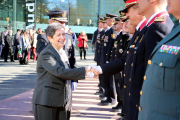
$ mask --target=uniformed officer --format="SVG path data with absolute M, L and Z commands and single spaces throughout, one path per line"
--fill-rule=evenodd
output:
M 121 58 L 114 61 L 108 64 L 100 65 L 100 67 L 94 67 L 98 70 L 92 69 L 97 76 L 100 72 L 102 75 L 102 72 L 104 76 L 109 76 L 124 70 L 124 75 L 123 73 L 124 79 L 124 100 L 123 113 L 125 114 L 120 114 L 124 116 L 122 117 L 128 117 L 130 103 L 129 102 L 131 96 L 129 88 L 131 81 L 130 73 L 131 69 L 131 65 L 133 58 L 134 54 L 133 49 L 134 49 L 134 45 L 137 41 L 138 36 L 144 26 L 146 22 L 146 21 L 145 17 L 138 14 L 138 5 L 136 4 L 136 0 L 130 0 L 126 1 L 126 7 L 125 11 L 127 12 L 127 16 L 132 25 L 136 27 L 136 31 L 133 36 L 128 45 L 127 49 Z M 125 115 L 126 113 L 126 116 Z
M 128 35 L 128 31 L 125 32 L 127 33 L 123 33 L 122 28 L 123 30 L 123 24 L 127 24 L 122 22 L 126 18 L 125 14 L 121 15 L 119 16 L 121 17 L 115 18 L 115 22 L 114 27 L 117 33 L 117 35 L 114 41 L 114 43 L 112 47 L 111 53 L 110 57 L 111 55 L 110 61 L 114 61 L 114 60 L 122 57 L 123 51 L 125 51 L 129 41 L 131 38 L 129 34 Z M 116 74 L 113 77 L 113 78 L 115 81 L 116 90 L 117 96 L 117 102 L 118 102 L 117 106 L 113 107 L 112 108 L 114 112 L 120 112 L 121 108 L 122 110 L 123 104 L 123 86 L 122 88 L 123 81 L 122 77 L 120 72 Z
M 104 42 L 102 46 L 101 62 L 99 63 L 104 64 L 105 64 L 109 62 L 109 60 L 107 60 L 107 56 L 110 56 L 111 50 L 111 44 L 113 41 L 112 37 L 116 34 L 115 30 L 114 29 L 114 25 L 115 19 L 118 15 L 107 13 L 106 14 L 106 21 L 105 26 L 107 23 L 108 28 L 107 32 L 106 30 L 103 40 L 104 38 Z M 106 100 L 102 100 L 101 103 L 101 105 L 111 105 L 115 104 L 115 85 L 113 81 L 113 76 L 108 77 L 104 78 L 105 80 L 105 95 L 107 98 Z
M 96 44 L 98 44 L 97 41 L 98 37 L 101 37 L 99 36 L 98 36 L 101 31 L 102 31 L 103 27 L 103 22 L 102 24 L 103 17 L 100 17 L 99 19 L 98 28 L 94 33 L 93 37 L 94 36 L 93 38 L 92 45 L 94 45 L 95 54 L 94 61 L 97 62 L 97 51 L 98 53 L 97 48 Z
M 180 73 L 179 69 L 180 65 L 180 54 L 179 50 L 180 46 L 179 39 L 180 27 L 179 23 L 175 23 L 174 27 L 170 33 L 162 40 L 157 44 L 150 56 L 147 63 L 148 63 L 146 71 L 144 78 L 142 89 L 140 92 L 141 97 L 140 99 L 140 103 L 138 120 L 145 120 L 149 119 L 158 120 L 179 120 L 180 118 L 180 93 L 180 81 L 179 83 Z M 180 4 L 179 0 L 168 0 L 168 11 L 169 13 L 174 15 L 174 16 L 178 21 L 180 18 L 180 10 L 179 8 Z
M 5 40 L 8 33 L 9 27 L 5 27 L 5 32 L 4 30 L 1 34 L 0 46 L 1 44 L 0 48 L 1 56 L 2 59 L 4 57 L 5 49 L 4 48 L 5 44 Z
M 101 38 L 104 32 L 103 27 L 103 22 L 104 18 L 102 17 L 100 17 L 99 20 L 99 24 L 98 28 L 95 32 L 94 34 L 94 38 L 92 44 L 94 44 L 95 48 L 95 54 L 94 61 L 97 62 L 97 65 L 100 65 L 100 61 L 101 51 Z M 103 90 L 104 88 L 103 83 L 103 79 L 102 75 L 100 76 L 99 77 L 99 86 L 98 84 L 99 88 L 99 91 L 94 94 L 99 95 L 103 94 Z
M 146 17 L 148 21 L 145 28 L 142 31 L 139 36 L 138 40 L 135 45 L 134 53 L 134 57 L 132 62 L 131 65 L 132 69 L 131 70 L 131 75 L 130 94 L 131 94 L 130 101 L 131 106 L 130 111 L 131 116 L 132 120 L 137 120 L 138 118 L 138 113 L 140 108 L 139 106 L 140 94 L 139 94 L 142 88 L 143 80 L 148 60 L 148 59 L 154 48 L 157 44 L 159 42 L 170 32 L 173 26 L 173 23 L 170 18 L 166 10 L 167 4 L 166 0 L 161 0 L 149 1 L 139 0 L 138 2 L 139 8 L 138 13 L 142 15 L 147 16 Z M 131 114 L 135 113 L 134 114 L 134 115 Z

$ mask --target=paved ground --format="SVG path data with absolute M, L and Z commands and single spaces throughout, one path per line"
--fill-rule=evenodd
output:
M 28 65 L 23 66 L 18 64 L 18 62 L 13 63 L 9 62 L 10 63 L 4 63 L 2 59 L 0 59 L 0 120 L 34 120 L 32 112 L 32 106 L 31 101 L 36 78 L 36 63 L 30 62 L 30 64 Z M 98 88 L 97 87 L 98 83 L 98 79 L 85 79 L 87 80 L 83 80 L 78 83 L 78 87 L 73 93 L 73 109 L 72 113 L 71 120 L 106 120 L 104 119 L 110 120 L 114 120 L 118 118 L 117 113 L 115 113 L 111 112 L 111 107 L 113 106 L 106 107 L 108 106 L 101 106 L 99 103 L 100 101 L 98 96 L 94 95 L 94 94 Z M 86 66 L 90 64 L 95 64 L 95 62 L 93 62 L 93 54 L 90 49 L 88 52 L 87 60 L 79 60 L 78 51 L 76 51 L 77 57 L 77 66 L 79 67 Z

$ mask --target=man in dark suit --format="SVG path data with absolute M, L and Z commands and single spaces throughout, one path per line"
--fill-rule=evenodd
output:
M 1 45 L 2 45 L 1 58 L 5 57 L 4 56 L 5 50 L 4 49 L 6 36 L 8 33 L 9 27 L 5 27 L 5 32 L 4 30 L 1 34 Z
M 88 22 L 90 22 L 86 25 L 89 27 L 94 27 L 94 23 L 93 25 L 91 18 Z
M 82 26 L 82 24 L 80 24 L 80 19 L 77 19 L 76 24 L 75 22 L 74 26 Z
M 15 62 L 13 58 L 13 43 L 12 30 L 9 30 L 7 36 L 6 34 L 6 38 L 4 42 L 5 42 L 4 51 L 5 49 L 4 58 L 4 62 L 8 62 L 7 59 L 8 59 L 8 55 L 10 52 L 10 56 L 11 62 Z
M 21 40 L 20 36 L 21 30 L 19 29 L 17 29 L 17 33 L 15 34 L 14 41 L 14 45 L 13 46 L 14 50 L 13 48 L 14 54 L 14 59 L 17 60 L 17 56 L 18 50 L 20 48 L 18 48 L 20 44 L 20 38 Z

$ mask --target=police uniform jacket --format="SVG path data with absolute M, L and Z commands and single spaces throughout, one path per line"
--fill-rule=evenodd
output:
M 160 41 L 151 54 L 149 58 L 147 67 L 142 88 L 141 95 L 138 120 L 144 120 L 148 119 L 159 120 L 180 120 L 180 79 L 180 70 L 179 72 L 180 66 L 180 54 L 179 50 L 180 44 L 179 40 L 180 36 L 180 25 L 179 25 L 173 29 L 162 41 Z
M 138 109 L 140 97 L 140 93 L 142 86 L 143 82 L 143 78 L 145 73 L 146 68 L 148 59 L 155 46 L 167 35 L 168 35 L 171 30 L 173 26 L 173 23 L 170 18 L 167 14 L 166 10 L 165 12 L 163 12 L 159 13 L 148 22 L 146 28 L 145 26 L 139 36 L 138 40 L 136 43 L 134 50 L 134 56 L 133 61 L 131 64 L 132 69 L 131 70 L 131 76 L 130 93 L 131 95 L 130 99 L 130 103 L 132 107 L 132 109 L 131 108 L 129 109 L 133 111 L 133 107 L 136 112 L 133 118 L 133 114 L 131 117 L 132 120 L 137 120 L 138 116 Z M 133 113 L 134 111 L 130 112 Z M 162 17 L 159 17 L 160 16 Z
M 104 44 L 101 44 L 102 48 L 101 59 L 100 60 L 100 64 L 105 64 L 106 63 L 106 59 L 108 48 L 108 46 L 111 40 L 109 37 L 111 34 L 112 30 L 110 29 L 109 29 L 105 31 L 104 35 L 102 35 L 102 41 L 103 39 L 102 43 Z
M 97 43 L 97 37 L 99 33 L 99 29 L 97 29 L 94 33 L 93 42 L 92 40 L 92 45 L 94 45 L 95 56 L 94 57 L 94 61 L 97 62 L 97 53 L 96 48 L 97 50 L 96 44 L 97 46 L 96 41 Z

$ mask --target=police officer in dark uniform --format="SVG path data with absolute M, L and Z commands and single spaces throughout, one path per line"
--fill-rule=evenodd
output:
M 97 36 L 96 47 L 96 51 L 97 55 L 96 53 L 96 59 L 97 65 L 98 65 L 102 64 L 100 63 L 102 51 L 102 47 L 104 42 L 104 38 L 103 40 L 105 33 L 105 31 L 109 28 L 105 27 L 108 26 L 104 24 L 106 24 L 105 16 L 103 19 L 102 17 L 100 21 L 103 25 L 103 29 L 101 29 L 101 30 Z M 99 78 L 100 83 L 99 86 L 99 91 L 94 94 L 99 95 L 103 97 L 104 97 L 105 89 L 105 84 L 103 75 L 100 75 Z
M 123 20 L 126 19 L 125 13 L 124 15 L 120 15 L 120 17 L 119 18 L 115 18 L 116 22 L 115 20 L 115 27 L 114 25 L 116 32 L 117 30 L 117 35 L 115 40 L 114 41 L 113 47 L 112 48 L 111 53 L 110 57 L 111 55 L 110 61 L 114 61 L 116 59 L 121 58 L 123 53 L 126 49 L 129 42 L 131 38 L 130 34 L 126 33 L 123 33 L 122 28 L 123 30 Z M 118 102 L 117 106 L 112 108 L 114 112 L 120 112 L 121 108 L 122 110 L 123 104 L 123 82 L 122 75 L 120 72 L 118 73 L 113 76 L 115 81 L 117 96 L 117 102 Z
M 131 95 L 129 94 L 130 92 L 129 88 L 131 81 L 130 77 L 131 65 L 133 58 L 134 52 L 131 52 L 132 46 L 134 49 L 134 43 L 138 41 L 137 40 L 139 34 L 144 26 L 146 22 L 143 16 L 137 15 L 136 16 L 137 12 L 135 12 L 135 13 L 132 11 L 137 10 L 136 4 L 136 0 L 130 0 L 126 1 L 126 8 L 125 10 L 130 17 L 127 18 L 131 19 L 133 18 L 136 20 L 131 22 L 133 22 L 133 26 L 136 26 L 136 31 L 133 36 L 129 43 L 128 47 L 127 47 L 126 51 L 124 51 L 123 55 L 120 59 L 116 59 L 116 60 L 108 64 L 101 65 L 98 67 L 95 68 L 99 71 L 99 72 L 105 76 L 109 76 L 117 73 L 124 70 L 124 75 L 123 73 L 124 79 L 124 96 L 123 113 L 125 113 L 120 115 L 124 116 L 120 118 L 127 119 L 128 116 L 130 103 L 129 104 L 130 97 Z M 94 72 L 97 76 L 98 74 L 98 73 L 95 69 Z M 134 15 L 130 14 L 131 13 L 133 13 L 133 14 Z M 131 15 L 133 16 L 130 16 Z
M 8 33 L 9 27 L 5 27 L 5 32 L 4 30 L 1 34 L 1 42 L 2 46 L 1 57 L 2 59 L 4 57 L 5 49 L 4 48 L 5 44 L 5 40 Z
M 118 15 L 107 13 L 106 14 L 106 23 L 109 28 L 110 29 L 106 30 L 104 37 L 103 35 L 104 42 L 102 46 L 101 62 L 99 63 L 104 64 L 105 64 L 109 62 L 109 60 L 107 60 L 107 56 L 111 53 L 111 48 L 110 48 L 112 41 L 113 43 L 113 38 L 112 38 L 115 34 L 116 33 L 114 29 L 114 28 L 113 24 L 114 26 L 115 19 Z M 106 100 L 102 100 L 101 103 L 101 105 L 111 105 L 115 104 L 115 85 L 113 80 L 113 76 L 108 77 L 104 78 L 105 88 L 105 95 L 107 98 Z
M 104 17 L 100 17 L 99 20 L 99 22 L 98 29 L 95 31 L 93 36 L 95 36 L 93 38 L 92 45 L 94 45 L 95 54 L 94 61 L 97 62 L 97 54 L 98 50 L 97 52 L 97 48 L 96 44 L 98 44 L 97 41 L 98 38 L 99 40 L 100 36 L 98 36 L 101 31 L 102 31 L 103 27 L 102 23 L 103 24 L 102 22 L 103 18 Z

